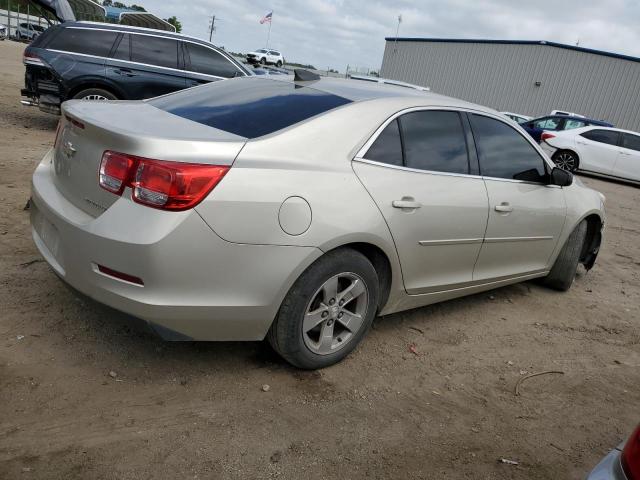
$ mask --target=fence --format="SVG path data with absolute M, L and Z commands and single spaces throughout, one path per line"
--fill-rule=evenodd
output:
M 27 22 L 39 25 L 43 25 L 45 27 L 49 25 L 46 19 L 42 17 L 9 10 L 0 9 L 0 25 L 7 25 L 7 35 L 10 37 L 15 37 L 17 32 L 18 24 Z

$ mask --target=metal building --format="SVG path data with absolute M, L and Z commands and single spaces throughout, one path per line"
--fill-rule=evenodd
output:
M 578 113 L 591 118 L 606 120 L 621 128 L 640 131 L 640 58 L 544 41 L 475 40 L 421 38 L 387 38 L 381 72 L 383 77 L 430 87 L 432 91 L 494 108 L 532 116 L 546 115 L 554 109 Z

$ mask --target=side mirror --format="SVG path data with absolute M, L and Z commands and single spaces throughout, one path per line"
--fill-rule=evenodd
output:
M 573 174 L 570 172 L 557 167 L 554 167 L 551 172 L 550 177 L 550 184 L 560 186 L 562 187 L 569 186 L 573 183 Z

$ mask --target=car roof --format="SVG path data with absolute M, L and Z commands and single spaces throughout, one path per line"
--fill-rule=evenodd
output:
M 608 127 L 612 125 L 608 122 L 603 121 L 581 116 L 576 116 L 557 114 L 552 115 L 547 115 L 540 117 L 535 118 L 529 121 L 533 122 L 544 119 L 555 118 L 575 120 L 580 121 L 584 121 L 596 124 L 596 125 Z
M 134 26 L 99 22 L 81 21 L 76 22 L 64 22 L 58 26 L 65 28 L 70 27 L 77 27 L 101 29 L 105 29 L 133 33 L 144 33 L 178 39 L 185 39 L 221 50 L 220 48 L 208 42 L 198 38 L 170 31 Z
M 566 130 L 558 133 L 570 134 L 569 133 L 579 134 L 583 132 L 589 131 L 594 129 L 611 131 L 631 134 L 640 136 L 640 132 L 632 131 L 614 127 L 609 127 L 602 125 L 590 125 L 588 126 L 582 127 L 574 129 Z
M 318 80 L 297 82 L 290 76 L 280 78 L 275 75 L 268 80 L 293 83 L 306 86 L 348 99 L 354 102 L 379 99 L 391 99 L 396 98 L 406 104 L 406 100 L 415 99 L 415 106 L 445 106 L 465 108 L 494 114 L 499 113 L 490 108 L 427 91 L 396 85 L 330 77 L 322 77 Z

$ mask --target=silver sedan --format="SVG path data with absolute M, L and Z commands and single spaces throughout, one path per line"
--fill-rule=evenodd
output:
M 146 320 L 164 338 L 172 340 L 261 340 L 265 337 L 286 360 L 301 368 L 321 368 L 341 360 L 363 339 L 376 315 L 384 315 L 536 278 L 555 289 L 570 288 L 579 262 L 591 269 L 598 253 L 604 221 L 603 196 L 575 181 L 570 173 L 556 168 L 524 131 L 494 110 L 412 88 L 318 77 L 300 71 L 295 77 L 247 78 L 226 80 L 145 101 L 125 102 L 66 101 L 54 145 L 32 175 L 32 236 L 42 255 L 62 279 L 93 299 Z

